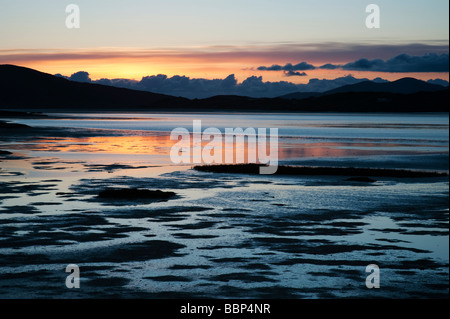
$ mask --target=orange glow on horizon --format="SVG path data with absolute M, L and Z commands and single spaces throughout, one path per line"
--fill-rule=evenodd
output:
M 125 61 L 103 61 L 101 65 L 94 61 L 87 60 L 80 63 L 80 61 L 72 62 L 68 61 L 40 62 L 27 63 L 18 65 L 34 69 L 45 73 L 54 74 L 60 74 L 68 76 L 80 71 L 84 71 L 89 73 L 92 80 L 98 80 L 103 78 L 112 79 L 120 78 L 140 81 L 142 77 L 163 74 L 169 77 L 176 76 L 185 76 L 192 79 L 196 78 L 209 79 L 224 79 L 229 75 L 234 74 L 239 83 L 252 76 L 262 76 L 263 82 L 278 82 L 280 81 L 291 82 L 295 84 L 307 84 L 310 79 L 325 79 L 332 80 L 339 77 L 344 77 L 350 75 L 356 78 L 366 78 L 370 80 L 377 78 L 381 78 L 390 81 L 394 81 L 406 77 L 411 77 L 426 81 L 432 79 L 440 79 L 449 81 L 449 73 L 399 73 L 371 72 L 340 70 L 306 70 L 307 76 L 294 76 L 288 77 L 281 71 L 262 71 L 256 70 L 256 67 L 250 68 L 239 65 L 224 66 L 211 64 L 195 65 L 184 64 L 180 65 L 173 65 L 164 60 L 164 63 L 132 63 Z
M 297 63 L 304 61 L 318 67 L 327 63 L 344 64 L 352 60 L 344 61 L 339 57 L 332 61 L 317 59 L 310 53 L 306 56 L 285 52 L 280 57 L 276 51 L 264 50 L 259 52 L 255 49 L 247 51 L 243 47 L 239 50 L 234 48 L 193 48 L 182 50 L 171 49 L 159 50 L 152 50 L 117 48 L 100 48 L 100 49 L 68 51 L 56 50 L 38 50 L 34 51 L 22 50 L 6 50 L 0 51 L 0 64 L 8 63 L 31 68 L 43 72 L 51 74 L 60 74 L 68 76 L 79 71 L 89 72 L 91 80 L 122 78 L 139 81 L 145 76 L 164 74 L 170 77 L 177 75 L 191 78 L 218 79 L 223 79 L 233 73 L 240 83 L 251 76 L 262 76 L 263 81 L 270 82 L 284 81 L 299 84 L 306 84 L 311 79 L 332 79 L 349 75 L 359 78 L 373 79 L 378 77 L 391 81 L 406 77 L 412 77 L 423 80 L 436 79 L 449 80 L 449 72 L 433 73 L 391 73 L 383 72 L 351 71 L 339 69 L 332 70 L 318 69 L 305 71 L 306 76 L 292 76 L 288 77 L 281 71 L 259 71 L 258 66 L 284 65 L 288 63 Z

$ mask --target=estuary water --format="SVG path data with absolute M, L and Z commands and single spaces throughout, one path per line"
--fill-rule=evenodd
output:
M 170 139 L 170 132 L 176 128 L 185 128 L 192 133 L 194 120 L 201 120 L 202 130 L 212 127 L 224 132 L 226 128 L 278 128 L 279 164 L 346 167 L 392 168 L 448 172 L 449 114 L 280 114 L 209 113 L 57 113 L 46 118 L 5 120 L 30 126 L 14 133 L 0 135 L 0 149 L 13 153 L 0 157 L 0 298 L 7 298 L 256 298 L 448 298 L 449 252 L 448 177 L 422 178 L 378 178 L 372 183 L 352 182 L 341 176 L 290 176 L 204 173 L 192 169 L 192 164 L 174 164 L 169 157 L 170 150 L 176 141 Z M 140 188 L 175 192 L 176 196 L 166 201 L 106 200 L 98 197 L 99 192 L 109 188 Z M 367 289 L 365 282 L 369 263 L 379 265 L 382 274 L 380 289 Z M 65 268 L 69 263 L 80 266 L 80 289 L 67 289 Z

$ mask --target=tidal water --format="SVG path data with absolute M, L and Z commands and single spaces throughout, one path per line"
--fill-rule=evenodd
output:
M 349 167 L 394 168 L 448 172 L 449 114 L 278 114 L 210 113 L 168 114 L 158 113 L 65 113 L 37 119 L 9 119 L 16 123 L 25 124 L 38 130 L 0 135 L 0 149 L 13 153 L 0 158 L 0 298 L 9 298 L 358 298 L 447 298 L 449 278 L 449 177 L 423 178 L 379 178 L 373 183 L 352 182 L 341 176 L 294 176 L 203 173 L 192 169 L 192 164 L 172 164 L 169 154 L 174 142 L 169 135 L 174 128 L 185 128 L 192 132 L 193 120 L 201 120 L 203 129 L 214 127 L 224 132 L 225 128 L 279 128 L 279 164 Z M 176 197 L 165 201 L 123 200 L 100 199 L 98 193 L 106 188 L 138 188 L 176 192 Z M 377 264 L 381 270 L 380 289 L 368 289 L 365 284 L 368 264 Z M 65 284 L 67 264 L 80 266 L 80 289 L 68 289 Z

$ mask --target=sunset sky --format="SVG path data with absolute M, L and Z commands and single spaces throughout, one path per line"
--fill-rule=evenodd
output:
M 264 81 L 287 81 L 295 83 L 307 83 L 311 78 L 332 79 L 350 74 L 356 77 L 373 79 L 379 77 L 390 80 L 410 76 L 426 80 L 440 78 L 448 81 L 449 23 L 449 2 L 445 0 L 378 0 L 374 1 L 350 0 L 279 0 L 189 0 L 131 0 L 127 1 L 107 0 L 71 0 L 11 1 L 0 0 L 0 64 L 14 64 L 29 67 L 52 74 L 59 73 L 68 76 L 78 71 L 87 71 L 92 79 L 111 78 L 123 78 L 139 80 L 144 76 L 163 74 L 169 76 L 180 75 L 192 78 L 223 79 L 233 73 L 239 82 L 251 76 L 262 76 Z M 365 7 L 374 2 L 380 7 L 381 27 L 377 29 L 368 29 L 365 24 L 366 16 Z M 80 7 L 80 29 L 66 28 L 66 6 L 73 3 Z M 370 66 L 365 65 L 361 59 L 366 59 Z

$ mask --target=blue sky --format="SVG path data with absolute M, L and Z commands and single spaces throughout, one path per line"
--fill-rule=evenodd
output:
M 357 42 L 373 41 L 387 43 L 436 41 L 448 40 L 448 16 L 449 2 L 445 0 L 373 1 L 381 8 L 381 29 L 366 29 L 364 22 L 367 15 L 364 7 L 373 2 L 358 0 L 279 0 L 225 0 L 166 0 L 162 1 L 144 0 L 119 1 L 115 0 L 84 0 L 72 1 L 50 0 L 32 1 L 16 0 L 12 1 L 0 0 L 1 48 L 37 48 L 142 47 L 146 48 L 203 45 L 242 45 L 256 43 L 295 42 L 322 42 L 326 41 Z M 73 2 L 81 8 L 81 28 L 75 32 L 69 33 L 64 24 L 66 16 L 65 6 Z

